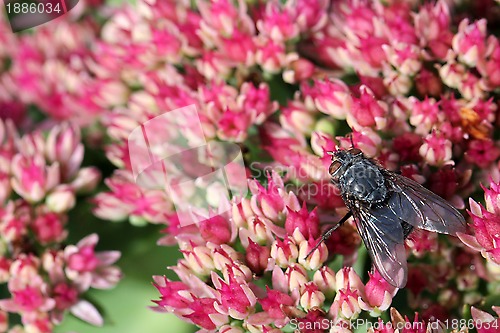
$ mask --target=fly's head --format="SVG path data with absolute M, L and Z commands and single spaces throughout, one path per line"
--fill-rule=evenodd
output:
M 352 164 L 361 159 L 365 157 L 364 156 L 361 150 L 356 148 L 352 148 L 348 150 L 340 150 L 340 149 L 328 154 L 332 155 L 332 162 L 329 168 L 329 173 L 334 184 L 339 184 L 339 179 Z

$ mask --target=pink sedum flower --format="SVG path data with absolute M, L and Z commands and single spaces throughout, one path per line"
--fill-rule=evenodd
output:
M 347 116 L 347 120 L 351 127 L 356 130 L 362 130 L 363 127 L 371 127 L 380 130 L 385 128 L 387 123 L 387 113 L 388 107 L 384 102 L 377 100 L 371 91 L 365 86 L 360 86 L 360 94 L 359 98 L 353 97 L 352 102 L 351 109 Z
M 453 165 L 452 154 L 452 143 L 447 139 L 441 135 L 437 134 L 435 131 L 425 137 L 422 145 L 419 150 L 419 152 L 422 157 L 428 164 L 436 166 Z
M 467 65 L 471 67 L 475 67 L 484 61 L 484 56 L 486 49 L 486 27 L 487 21 L 484 19 L 478 21 L 470 24 L 466 18 L 460 23 L 458 32 L 454 37 L 452 41 L 452 45 L 454 52 L 458 54 L 459 59 Z
M 92 234 L 80 240 L 76 245 L 67 246 L 64 251 L 64 256 L 67 263 L 66 274 L 79 288 L 84 290 L 90 287 L 101 289 L 108 289 L 112 287 L 118 282 L 121 277 L 121 272 L 116 266 L 110 266 L 119 259 L 120 253 L 116 251 L 95 252 L 94 249 L 98 241 L 98 235 Z
M 387 310 L 392 303 L 392 299 L 395 295 L 398 289 L 392 286 L 384 279 L 382 277 L 378 271 L 375 271 L 375 273 L 369 273 L 369 280 L 365 286 L 364 290 L 364 294 L 360 297 L 359 302 L 360 308 L 364 310 L 369 312 L 373 316 L 379 316 L 382 312 Z

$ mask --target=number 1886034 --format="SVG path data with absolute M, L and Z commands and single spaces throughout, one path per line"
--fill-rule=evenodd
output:
M 6 3 L 5 7 L 6 7 L 7 14 L 29 14 L 27 13 L 36 14 L 34 13 L 42 14 L 47 13 L 45 14 L 59 13 L 63 12 L 63 8 L 59 2 L 53 3 L 55 2 L 41 2 L 37 3 L 33 2 L 30 3 L 26 2 L 17 2 L 15 3 Z

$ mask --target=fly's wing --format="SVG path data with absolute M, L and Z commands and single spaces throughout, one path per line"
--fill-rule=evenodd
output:
M 406 177 L 390 172 L 389 177 L 392 183 L 392 194 L 389 200 L 388 204 L 394 213 L 402 220 L 415 227 L 430 231 L 454 235 L 458 232 L 466 233 L 466 225 L 464 217 L 452 206 L 445 200 L 416 182 Z
M 404 243 L 404 237 L 402 227 L 399 219 L 389 207 L 385 205 L 377 208 L 359 207 L 351 207 L 359 232 L 375 266 L 383 278 L 392 285 L 398 288 L 405 287 L 407 280 L 407 270 L 406 253 Z

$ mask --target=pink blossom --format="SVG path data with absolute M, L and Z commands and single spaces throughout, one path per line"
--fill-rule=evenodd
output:
M 249 186 L 253 194 L 252 199 L 252 206 L 258 205 L 259 210 L 258 211 L 263 213 L 264 216 L 272 220 L 277 220 L 282 218 L 285 207 L 284 201 L 281 195 L 283 185 L 282 180 L 277 177 L 271 177 L 271 175 L 268 175 L 268 184 L 266 189 L 259 182 L 254 182 L 255 186 Z
M 51 165 L 47 165 L 45 160 L 41 155 L 25 156 L 19 154 L 14 156 L 12 162 L 12 172 L 14 177 L 12 180 L 12 188 L 20 195 L 28 201 L 33 202 L 37 202 L 43 199 L 47 192 L 59 183 L 59 165 L 55 163 Z
M 488 88 L 485 80 L 481 78 L 470 72 L 466 72 L 460 81 L 457 88 L 465 99 L 469 100 L 473 100 L 477 98 L 484 98 L 486 91 L 490 88 Z
M 259 275 L 263 273 L 266 269 L 268 265 L 268 262 L 270 258 L 270 251 L 269 247 L 265 246 L 261 246 L 249 239 L 249 244 L 246 250 L 245 259 L 246 264 L 255 274 Z
M 215 269 L 212 253 L 208 247 L 204 246 L 192 246 L 195 244 L 190 244 L 190 248 L 184 249 L 182 251 L 187 262 L 187 263 L 194 273 L 200 276 L 209 276 L 211 272 Z
M 120 255 L 119 251 L 113 251 L 95 252 L 95 247 L 98 241 L 98 235 L 92 234 L 80 240 L 76 245 L 69 245 L 64 250 L 64 258 L 67 263 L 66 274 L 77 286 L 81 290 L 85 290 L 90 287 L 102 289 L 107 289 L 112 287 L 121 279 L 121 272 L 116 266 L 110 266 L 119 259 Z
M 278 8 L 280 7 L 274 3 L 267 3 L 264 14 L 260 20 L 256 24 L 259 32 L 268 36 L 274 41 L 280 42 L 292 39 L 298 36 L 299 32 L 299 26 L 295 20 L 294 9 L 291 7 Z
M 304 290 L 302 292 L 300 299 L 300 305 L 306 310 L 314 308 L 321 307 L 325 300 L 325 296 L 312 281 L 304 286 Z
M 315 284 L 323 293 L 327 299 L 334 297 L 336 290 L 336 282 L 335 273 L 332 269 L 327 266 L 323 266 L 318 270 L 316 271 L 313 277 L 313 280 Z
M 283 127 L 291 131 L 295 132 L 297 137 L 300 137 L 300 135 L 307 135 L 311 134 L 314 128 L 315 123 L 314 114 L 309 110 L 308 110 L 304 104 L 298 101 L 293 101 L 288 103 L 288 105 L 282 109 L 282 113 L 280 116 L 280 122 Z
M 310 237 L 309 240 L 302 240 L 299 244 L 299 255 L 298 262 L 302 265 L 309 270 L 316 270 L 320 268 L 324 264 L 328 258 L 328 252 L 327 248 L 323 242 L 318 248 L 311 253 L 311 252 L 316 245 L 318 241 Z M 309 252 L 311 254 L 308 256 Z
M 63 125 L 54 127 L 49 133 L 46 144 L 46 154 L 49 162 L 53 163 L 58 162 L 61 174 L 61 180 L 67 180 L 73 178 L 80 166 L 83 159 L 84 149 L 80 136 L 79 130 L 76 126 L 65 123 Z
M 500 215 L 500 184 L 496 183 L 497 182 L 490 181 L 490 188 L 488 189 L 481 185 L 481 186 L 485 193 L 485 199 L 486 207 L 488 211 L 497 215 Z
M 189 309 L 193 311 L 189 314 L 182 315 L 183 317 L 189 319 L 193 323 L 205 329 L 209 330 L 213 330 L 217 327 L 212 320 L 210 315 L 217 313 L 214 306 L 216 300 L 211 298 L 197 298 L 189 304 Z
M 160 300 L 153 302 L 157 304 L 159 310 L 160 309 L 166 307 L 172 307 L 175 309 L 179 309 L 186 308 L 190 302 L 190 294 L 184 294 L 183 291 L 188 290 L 188 286 L 182 282 L 175 281 L 171 281 L 164 277 L 156 276 L 154 285 L 158 290 L 160 294 Z
M 304 202 L 302 208 L 298 211 L 294 211 L 288 208 L 288 213 L 285 222 L 285 229 L 288 235 L 293 237 L 297 241 L 304 240 L 302 239 L 317 238 L 319 235 L 319 220 L 316 209 L 310 212 L 308 210 Z M 295 234 L 295 232 L 300 233 L 300 236 Z
M 37 216 L 33 222 L 31 228 L 41 244 L 45 244 L 53 242 L 60 242 L 64 240 L 67 235 L 67 231 L 63 229 L 66 221 L 65 217 L 52 212 L 47 213 L 43 213 Z
M 490 138 L 486 140 L 472 140 L 469 142 L 468 149 L 465 154 L 466 160 L 477 165 L 481 168 L 486 168 L 496 161 L 499 156 L 500 158 L 500 150 Z
M 359 300 L 359 304 L 362 309 L 366 311 L 370 311 L 370 314 L 376 315 L 388 309 L 392 302 L 392 297 L 397 293 L 397 289 L 392 286 L 384 279 L 382 277 L 376 270 L 373 274 L 369 273 L 370 278 L 366 285 L 365 284 L 364 292 Z
M 426 45 L 437 59 L 445 57 L 448 50 L 450 48 L 453 35 L 450 29 L 450 24 L 451 20 L 449 7 L 445 1 L 439 1 L 435 4 L 427 4 L 422 6 L 419 11 L 414 17 L 416 33 L 418 38 L 420 38 L 420 43 Z
M 279 291 L 270 289 L 269 287 L 266 287 L 266 291 L 267 293 L 265 298 L 259 299 L 259 302 L 262 306 L 264 310 L 268 313 L 271 318 L 278 319 L 285 319 L 285 314 L 282 309 L 283 306 L 291 306 L 295 304 L 294 300 L 289 295 Z
M 286 238 L 282 241 L 278 239 L 272 244 L 271 250 L 271 257 L 275 260 L 277 265 L 283 268 L 287 267 L 291 264 L 297 261 L 299 254 L 299 250 L 297 245 L 293 239 L 289 238 Z
M 301 58 L 297 55 L 293 54 L 289 54 L 287 58 L 287 68 L 283 74 L 283 78 L 285 82 L 292 84 L 300 82 L 310 78 L 314 75 L 316 67 L 312 62 L 306 59 Z
M 419 100 L 411 96 L 408 101 L 409 101 L 409 109 L 411 110 L 410 123 L 416 127 L 416 134 L 426 134 L 439 122 L 443 120 L 443 115 L 439 108 L 439 102 L 432 98 L 426 98 L 422 101 Z
M 386 127 L 387 121 L 387 114 L 388 106 L 383 102 L 376 99 L 371 91 L 365 86 L 360 86 L 360 97 L 353 97 L 352 102 L 351 109 L 347 116 L 347 120 L 352 128 L 359 130 L 363 127 L 372 127 L 380 130 Z
M 286 66 L 286 52 L 284 43 L 278 41 L 274 41 L 263 37 L 256 42 L 257 46 L 256 57 L 256 63 L 261 66 L 264 71 L 268 73 L 273 74 L 277 73 Z
M 467 18 L 460 23 L 458 33 L 453 37 L 452 44 L 453 50 L 457 53 L 460 60 L 469 66 L 474 67 L 484 60 L 483 56 L 485 53 L 486 47 L 485 43 L 486 35 L 486 27 L 487 21 L 484 19 L 478 21 L 470 24 Z
M 478 69 L 484 77 L 486 77 L 488 83 L 492 88 L 500 86 L 500 44 L 497 40 L 492 47 L 493 49 L 490 56 L 486 61 L 486 64 L 484 65 L 484 69 L 480 67 Z
M 338 290 L 332 305 L 329 312 L 335 318 L 343 318 L 348 320 L 352 319 L 356 319 L 361 312 L 360 305 L 358 301 L 359 295 L 358 291 L 347 286 L 348 287 Z
M 315 105 L 317 109 L 324 113 L 339 119 L 345 119 L 346 115 L 346 109 L 348 109 L 351 104 L 351 97 L 347 87 L 341 80 L 327 80 L 323 81 L 315 80 L 313 87 L 305 83 L 301 85 L 301 91 L 304 96 L 307 105 L 308 102 Z
M 228 282 L 225 282 L 218 278 L 214 282 L 220 293 L 220 300 L 221 304 L 220 307 L 232 317 L 236 319 L 244 319 L 248 314 L 252 312 L 257 301 L 256 297 L 249 287 L 249 286 L 239 281 L 231 275 Z M 219 308 L 218 303 L 214 307 Z
M 452 143 L 441 135 L 440 135 L 435 132 L 430 133 L 424 138 L 424 142 L 419 150 L 420 154 L 425 161 L 431 165 L 441 166 L 446 165 L 453 165 L 452 156 Z
M 431 96 L 436 97 L 441 94 L 443 89 L 441 80 L 439 78 L 436 74 L 426 69 L 420 70 L 415 79 L 415 85 L 418 91 L 421 96 Z

